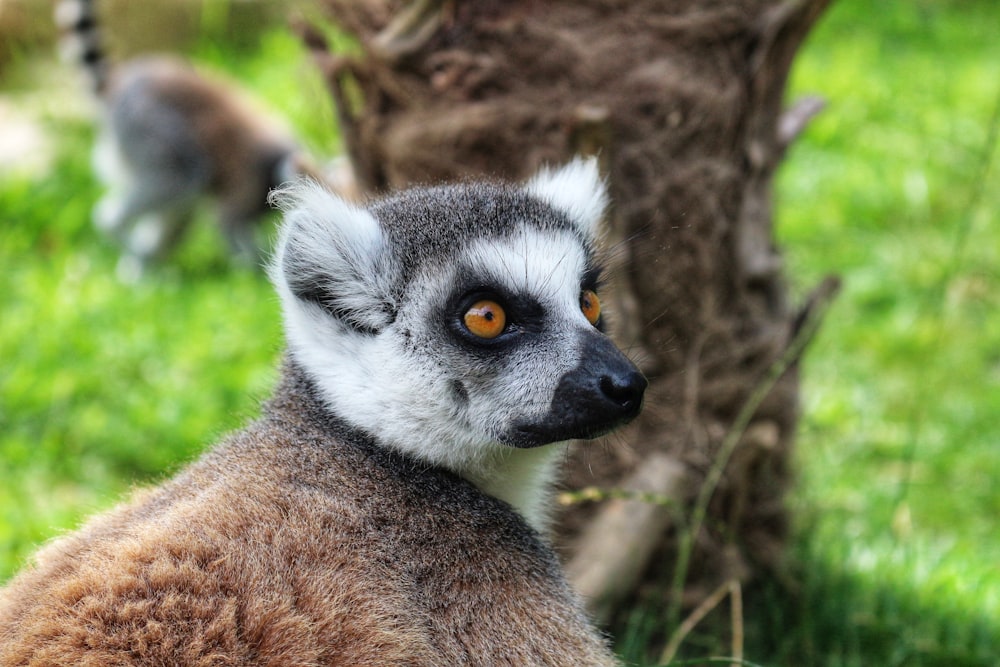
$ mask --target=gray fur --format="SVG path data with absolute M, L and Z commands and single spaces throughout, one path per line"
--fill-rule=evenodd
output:
M 440 263 L 471 240 L 487 237 L 508 238 L 524 224 L 541 231 L 565 230 L 573 232 L 587 248 L 591 266 L 596 269 L 596 261 L 591 247 L 592 241 L 577 230 L 567 215 L 531 196 L 522 189 L 499 183 L 471 183 L 460 185 L 410 189 L 373 204 L 369 210 L 389 232 L 388 236 L 405 275 L 413 275 L 417 266 L 424 263 Z

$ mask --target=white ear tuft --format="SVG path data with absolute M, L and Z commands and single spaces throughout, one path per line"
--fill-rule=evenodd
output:
M 302 179 L 271 194 L 270 200 L 285 213 L 268 274 L 284 300 L 292 298 L 317 305 L 352 328 L 367 332 L 378 331 L 392 320 L 390 291 L 391 277 L 388 247 L 379 224 L 368 211 L 352 206 L 313 181 Z
M 598 235 L 600 222 L 608 202 L 606 185 L 600 175 L 596 158 L 577 158 L 555 171 L 545 168 L 538 172 L 526 185 L 527 191 L 555 208 L 568 215 L 587 239 L 594 240 Z

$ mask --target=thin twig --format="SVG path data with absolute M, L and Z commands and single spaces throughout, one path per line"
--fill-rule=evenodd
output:
M 742 589 L 740 582 L 733 578 L 730 592 L 732 639 L 732 656 L 734 660 L 733 665 L 737 665 L 741 663 L 743 659 L 744 643 L 744 635 L 743 612 Z
M 580 489 L 567 491 L 560 493 L 557 498 L 560 505 L 568 506 L 585 502 L 597 502 L 614 499 L 639 502 L 661 506 L 675 506 L 679 504 L 677 498 L 664 494 L 634 490 L 619 487 L 607 488 L 588 486 Z
M 1000 137 L 1000 87 L 998 87 L 997 94 L 987 129 L 987 135 L 982 152 L 976 165 L 975 177 L 969 181 L 972 185 L 964 209 L 964 215 L 959 216 L 960 223 L 954 239 L 949 263 L 939 283 L 941 290 L 939 306 L 943 303 L 948 286 L 961 266 L 968 237 L 970 233 L 976 211 L 980 206 L 986 190 L 986 184 L 992 167 L 997 144 Z
M 746 399 L 723 440 L 715 460 L 699 490 L 691 515 L 691 521 L 688 527 L 680 532 L 678 558 L 671 587 L 672 597 L 667 620 L 674 626 L 679 621 L 681 596 L 685 583 L 694 541 L 700 531 L 706 515 L 708 506 L 731 456 L 760 405 L 790 366 L 800 358 L 806 346 L 814 336 L 825 313 L 838 290 L 839 283 L 836 279 L 828 278 L 817 289 L 806 316 L 785 351 L 769 368 L 765 375 Z
M 735 581 L 731 579 L 722 584 L 700 603 L 674 632 L 670 640 L 661 655 L 660 662 L 666 664 L 671 662 L 686 637 L 701 621 L 712 610 L 728 595 L 732 592 Z

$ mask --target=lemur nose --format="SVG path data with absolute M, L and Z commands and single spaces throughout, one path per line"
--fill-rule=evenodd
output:
M 648 382 L 636 366 L 605 335 L 589 329 L 583 336 L 580 345 L 581 363 L 561 377 L 555 389 L 549 412 L 541 418 L 518 423 L 513 443 L 520 448 L 579 438 L 595 438 L 634 419 L 639 414 Z
M 641 403 L 644 392 L 648 385 L 646 378 L 636 370 L 629 370 L 629 372 L 612 375 L 605 375 L 600 378 L 599 386 L 604 395 L 617 404 L 624 410 L 636 409 Z

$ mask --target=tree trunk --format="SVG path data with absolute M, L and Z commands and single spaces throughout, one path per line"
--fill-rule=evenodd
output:
M 790 482 L 789 458 L 798 416 L 796 359 L 759 401 L 746 428 L 731 434 L 736 419 L 776 361 L 784 356 L 809 312 L 790 305 L 772 232 L 771 180 L 786 148 L 821 105 L 811 99 L 783 110 L 784 87 L 793 56 L 829 0 L 419 0 L 323 0 L 332 19 L 360 40 L 361 56 L 330 54 L 314 33 L 311 38 L 330 81 L 354 178 L 362 191 L 375 192 L 421 182 L 449 181 L 475 176 L 523 179 L 544 164 L 561 164 L 577 153 L 598 153 L 608 176 L 614 207 L 609 216 L 611 282 L 607 296 L 614 338 L 640 363 L 651 382 L 643 415 L 607 445 L 580 444 L 570 462 L 566 487 L 620 487 L 651 457 L 670 459 L 668 482 L 656 495 L 677 499 L 690 510 L 702 498 L 708 511 L 703 523 L 680 512 L 625 531 L 656 530 L 658 537 L 620 565 L 636 572 L 673 568 L 685 529 L 697 566 L 681 573 L 691 596 L 731 577 L 743 578 L 781 558 L 788 522 L 783 496 Z M 558 536 L 575 572 L 586 571 L 577 547 L 601 541 L 579 536 L 609 501 L 589 500 L 570 505 L 562 518 Z M 641 577 L 608 576 L 613 588 L 633 587 Z

